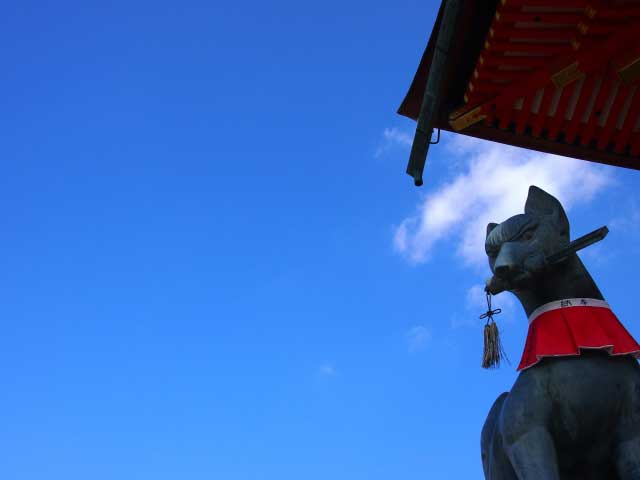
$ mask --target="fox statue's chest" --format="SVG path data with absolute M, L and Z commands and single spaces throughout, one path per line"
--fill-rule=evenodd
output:
M 602 350 L 588 350 L 577 356 L 546 358 L 533 367 L 522 371 L 508 396 L 503 408 L 503 427 L 507 430 L 520 430 L 523 424 L 534 423 L 547 424 L 559 447 L 563 445 L 575 447 L 581 440 L 594 445 L 606 442 L 615 433 L 610 430 L 614 420 L 629 416 L 637 417 L 640 383 L 640 366 L 630 355 L 612 356 Z
M 547 303 L 536 309 L 529 317 L 529 329 L 521 361 L 517 370 L 525 370 L 535 365 L 546 357 L 555 357 L 576 356 L 587 350 L 594 349 L 604 350 L 612 356 L 631 355 L 637 358 L 640 354 L 640 346 L 624 327 L 604 300 L 590 298 L 570 298 Z
M 587 351 L 579 356 L 547 360 L 548 366 L 545 373 L 547 399 L 556 413 L 552 418 L 559 426 L 570 425 L 576 431 L 581 431 L 585 425 L 589 424 L 599 429 L 609 417 L 623 415 L 624 406 L 632 403 L 634 395 L 633 383 L 640 387 L 640 377 L 638 373 L 637 362 L 629 357 L 611 357 L 605 351 Z

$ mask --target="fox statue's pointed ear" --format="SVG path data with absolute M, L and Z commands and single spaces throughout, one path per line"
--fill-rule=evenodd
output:
M 487 238 L 493 229 L 499 225 L 496 223 L 490 223 L 487 225 L 486 234 L 486 238 Z
M 547 216 L 551 216 L 554 222 L 557 226 L 560 234 L 564 234 L 569 235 L 569 222 L 565 212 L 561 204 L 556 198 L 539 188 L 532 185 L 529 189 L 527 199 L 525 205 L 525 213 L 536 217 Z

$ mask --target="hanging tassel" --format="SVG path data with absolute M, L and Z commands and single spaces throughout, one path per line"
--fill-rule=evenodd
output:
M 499 367 L 502 358 L 506 357 L 500 341 L 498 328 L 494 320 L 486 324 L 484 328 L 484 349 L 482 363 L 482 368 L 486 369 Z
M 493 315 L 501 313 L 501 309 L 491 309 L 491 297 L 489 293 L 487 293 L 487 299 L 488 309 L 486 313 L 480 316 L 481 319 L 487 319 L 484 329 L 484 348 L 482 362 L 482 368 L 486 369 L 499 367 L 501 360 L 504 359 L 509 362 L 508 358 L 502 346 L 499 335 L 499 331 L 494 319 L 493 320 Z

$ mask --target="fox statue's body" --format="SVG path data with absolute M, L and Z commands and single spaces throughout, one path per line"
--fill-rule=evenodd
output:
M 481 437 L 482 460 L 485 477 L 491 480 L 590 480 L 640 480 L 640 366 L 631 355 L 610 355 L 605 349 L 581 350 L 580 355 L 545 358 L 521 372 L 510 392 L 501 394 L 489 412 Z M 487 230 L 486 249 L 493 276 L 487 283 L 487 290 L 492 293 L 508 290 L 518 297 L 529 317 L 542 306 L 561 300 L 582 298 L 603 301 L 600 291 L 576 254 L 556 266 L 548 266 L 544 259 L 569 244 L 569 222 L 561 205 L 555 198 L 536 187 L 530 187 L 524 215 L 517 215 L 500 224 L 490 224 Z

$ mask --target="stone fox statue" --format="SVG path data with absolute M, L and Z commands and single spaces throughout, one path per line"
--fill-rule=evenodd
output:
M 502 223 L 488 225 L 485 247 L 494 276 L 487 281 L 487 291 L 493 294 L 509 290 L 519 299 L 531 323 L 522 360 L 518 368 L 521 372 L 511 390 L 500 395 L 490 410 L 481 435 L 482 460 L 485 477 L 492 480 L 552 480 L 565 479 L 640 480 L 640 367 L 636 361 L 640 348 L 612 312 L 584 265 L 575 253 L 559 264 L 548 265 L 544 259 L 569 244 L 569 222 L 561 205 L 555 198 L 533 185 L 529 191 L 524 214 L 514 216 Z

